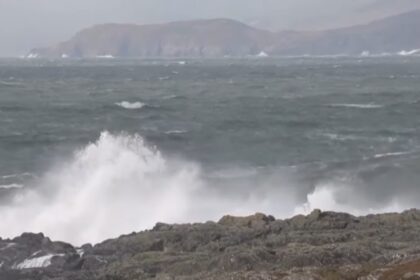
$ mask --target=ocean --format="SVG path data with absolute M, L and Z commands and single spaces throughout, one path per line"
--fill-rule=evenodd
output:
M 152 228 L 156 222 L 185 223 L 215 220 L 226 214 L 245 215 L 261 212 L 283 218 L 310 212 L 314 209 L 345 211 L 357 215 L 401 210 L 420 206 L 420 57 L 399 57 L 315 57 L 203 60 L 123 60 L 113 59 L 49 61 L 45 60 L 1 59 L 0 67 L 0 237 L 12 237 L 26 231 L 43 232 L 53 238 L 77 243 L 96 242 L 130 232 Z

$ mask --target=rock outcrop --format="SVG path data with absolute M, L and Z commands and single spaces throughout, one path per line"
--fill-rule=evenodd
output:
M 306 216 L 298 216 L 285 220 L 277 220 L 270 216 L 259 214 L 247 217 L 238 217 L 226 216 L 216 223 L 173 225 L 159 223 L 152 230 L 131 234 L 108 240 L 94 246 L 88 244 L 78 248 L 62 242 L 53 242 L 42 234 L 34 234 L 26 233 L 12 240 L 0 240 L 0 279 L 41 279 L 79 280 L 112 279 L 124 280 L 143 279 L 366 279 L 420 279 L 420 211 L 412 210 L 399 214 L 370 215 L 365 217 L 356 217 L 345 213 L 323 212 L 317 210 Z

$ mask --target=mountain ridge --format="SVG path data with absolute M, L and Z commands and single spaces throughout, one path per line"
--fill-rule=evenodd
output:
M 126 24 L 103 24 L 84 29 L 79 32 L 69 40 L 49 48 L 33 49 L 27 57 L 47 57 L 51 58 L 68 57 L 76 58 L 109 57 L 136 57 L 140 58 L 157 57 L 199 57 L 203 58 L 220 57 L 238 57 L 255 56 L 261 53 L 269 54 L 274 56 L 295 55 L 355 55 L 363 53 L 395 53 L 420 49 L 420 14 L 420 9 L 395 16 L 389 17 L 366 24 L 343 28 L 321 31 L 287 31 L 273 32 L 252 27 L 238 21 L 223 18 L 202 20 L 186 21 L 144 25 Z

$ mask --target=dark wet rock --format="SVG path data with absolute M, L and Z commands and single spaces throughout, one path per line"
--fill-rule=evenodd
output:
M 237 226 L 242 227 L 259 228 L 263 228 L 269 224 L 271 222 L 275 221 L 274 217 L 265 215 L 260 213 L 251 216 L 245 217 L 241 217 L 225 216 L 217 222 L 221 225 L 228 226 Z
M 260 214 L 244 217 L 225 216 L 216 223 L 173 225 L 158 223 L 152 230 L 131 234 L 108 240 L 94 246 L 87 244 L 78 249 L 64 242 L 53 242 L 42 234 L 34 234 L 26 233 L 12 240 L 0 240 L 0 279 L 88 280 L 177 279 L 366 279 L 417 279 L 420 273 L 420 210 L 410 210 L 400 214 L 387 214 L 358 217 L 343 213 L 325 212 L 316 210 L 306 216 L 301 215 L 285 220 L 276 220 L 271 216 Z

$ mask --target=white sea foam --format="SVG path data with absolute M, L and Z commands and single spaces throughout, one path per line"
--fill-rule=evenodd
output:
M 384 105 L 374 104 L 348 104 L 345 103 L 341 104 L 331 104 L 328 106 L 335 107 L 353 108 L 362 109 L 376 109 L 384 107 L 382 106 Z
M 63 256 L 59 254 L 50 254 L 44 256 L 33 258 L 29 258 L 20 263 L 13 266 L 14 269 L 18 269 L 22 270 L 23 269 L 42 268 L 50 266 L 52 258 L 56 256 Z
M 400 212 L 404 210 L 404 208 L 399 202 L 397 198 L 393 199 L 390 203 L 385 203 L 380 207 L 366 207 L 359 195 L 355 193 L 354 187 L 350 184 L 335 182 L 326 182 L 317 185 L 313 191 L 307 195 L 307 202 L 295 208 L 295 214 L 308 214 L 317 208 L 326 211 L 336 211 L 350 213 L 354 215 L 364 215 L 373 213 L 394 212 Z
M 140 102 L 134 102 L 122 101 L 114 104 L 122 108 L 132 110 L 140 109 L 144 107 L 145 105 L 144 103 Z
M 84 253 L 85 253 L 84 250 L 84 249 L 79 248 L 77 249 L 76 250 L 77 254 L 81 257 L 83 257 Z

